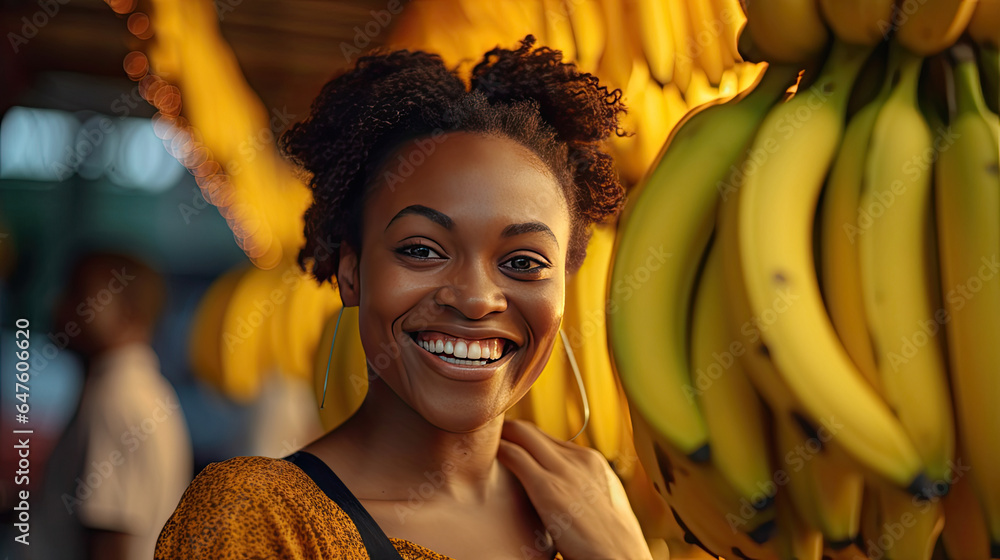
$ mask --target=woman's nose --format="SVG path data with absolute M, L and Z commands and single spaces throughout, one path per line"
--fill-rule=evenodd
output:
M 491 313 L 504 311 L 507 307 L 507 300 L 494 275 L 487 265 L 466 266 L 463 270 L 455 272 L 435 294 L 435 301 L 440 305 L 454 308 L 465 317 L 472 320 L 482 319 Z

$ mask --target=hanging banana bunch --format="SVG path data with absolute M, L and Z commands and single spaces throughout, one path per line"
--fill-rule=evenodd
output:
M 614 363 L 628 396 L 641 464 L 689 537 L 715 555 L 759 558 L 984 559 L 1000 557 L 1000 332 L 1000 119 L 995 111 L 999 9 L 994 1 L 934 0 L 918 3 L 871 0 L 746 1 L 748 23 L 740 44 L 747 55 L 769 65 L 761 81 L 728 102 L 716 101 L 682 121 L 633 196 L 620 223 L 611 284 L 632 282 L 630 292 L 610 291 L 610 305 L 621 308 L 608 322 Z M 647 247 L 661 247 L 673 257 L 643 284 L 636 281 Z M 732 388 L 744 382 L 762 404 L 740 401 Z M 712 70 L 684 72 L 693 85 Z M 637 350 L 668 344 L 654 359 Z M 801 71 L 802 89 L 789 87 Z M 744 499 L 726 506 L 726 495 Z M 690 505 L 688 493 L 705 503 Z M 936 70 L 948 60 L 950 73 Z
M 416 0 L 410 2 L 388 41 L 390 47 L 421 48 L 440 53 L 448 64 L 460 64 L 460 69 L 467 72 L 482 53 L 498 45 L 510 48 L 530 32 L 538 39 L 538 44 L 562 51 L 565 60 L 574 62 L 583 71 L 593 73 L 611 88 L 621 88 L 630 111 L 622 125 L 635 136 L 612 139 L 612 148 L 625 184 L 634 185 L 648 169 L 671 129 L 690 109 L 721 97 L 732 97 L 751 83 L 760 70 L 757 64 L 743 62 L 737 47 L 737 37 L 746 19 L 738 0 L 511 0 L 487 3 L 476 0 Z

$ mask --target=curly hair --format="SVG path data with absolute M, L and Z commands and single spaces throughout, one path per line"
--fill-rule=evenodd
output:
M 591 224 L 607 220 L 619 212 L 626 196 L 610 157 L 601 147 L 610 134 L 626 135 L 619 127 L 619 115 L 625 112 L 620 90 L 599 85 L 598 78 L 562 61 L 562 53 L 545 47 L 532 48 L 536 38 L 528 34 L 516 50 L 493 48 L 473 67 L 468 87 L 455 69 L 448 69 L 439 55 L 421 51 L 400 50 L 360 57 L 354 68 L 327 82 L 313 103 L 307 119 L 292 126 L 278 142 L 284 155 L 308 174 L 313 200 L 305 215 L 305 243 L 298 255 L 298 265 L 320 282 L 335 280 L 339 264 L 339 250 L 329 250 L 343 242 L 360 251 L 362 205 L 387 156 L 405 141 L 458 131 L 506 137 L 535 152 L 561 185 L 571 213 L 572 232 L 567 252 L 567 269 L 576 271 L 584 259 Z M 318 257 L 325 248 L 331 254 Z

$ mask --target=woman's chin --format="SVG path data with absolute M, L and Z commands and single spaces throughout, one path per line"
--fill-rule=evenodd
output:
M 440 430 L 453 433 L 468 433 L 476 431 L 494 422 L 497 417 L 503 415 L 502 409 L 494 410 L 481 407 L 458 407 L 441 405 L 418 411 L 425 420 Z

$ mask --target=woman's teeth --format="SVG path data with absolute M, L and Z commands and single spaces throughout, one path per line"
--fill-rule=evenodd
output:
M 434 340 L 418 340 L 418 344 L 427 351 L 436 354 L 446 362 L 464 365 L 484 365 L 490 360 L 499 359 L 503 353 L 503 342 L 497 338 L 483 341 L 446 340 L 436 339 Z

